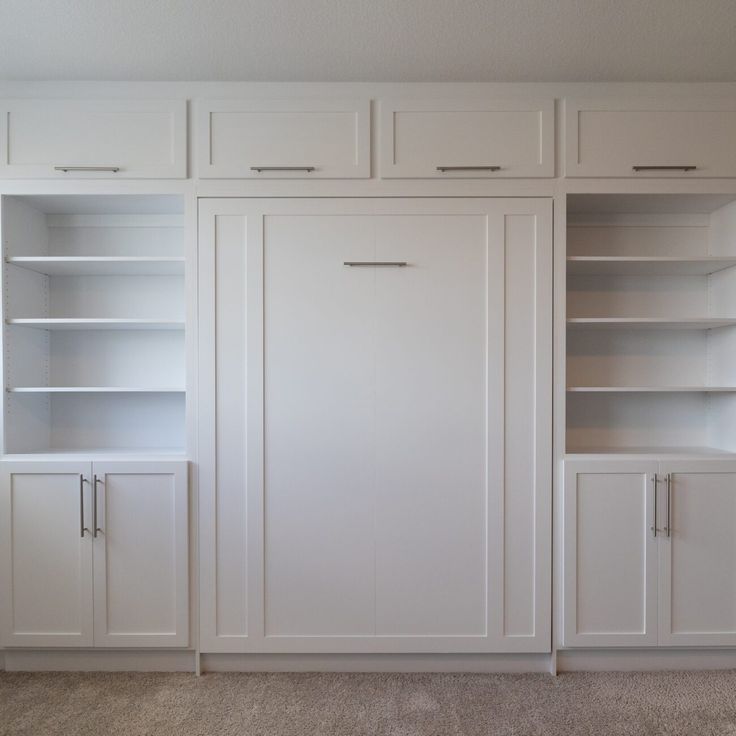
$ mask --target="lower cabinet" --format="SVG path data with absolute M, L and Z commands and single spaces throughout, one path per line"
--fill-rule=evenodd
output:
M 2 645 L 10 647 L 179 647 L 188 645 L 188 503 L 186 462 L 129 462 L 22 461 L 0 463 L 0 613 L 2 625 Z
M 566 462 L 564 501 L 564 644 L 571 647 L 698 646 L 736 646 L 736 493 L 736 462 L 720 460 L 668 461 L 594 461 Z

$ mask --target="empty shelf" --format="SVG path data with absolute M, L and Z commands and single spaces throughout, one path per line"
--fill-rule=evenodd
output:
M 119 330 L 183 330 L 186 324 L 182 321 L 143 319 L 85 318 L 78 318 L 66 319 L 60 318 L 34 319 L 8 319 L 5 323 L 11 326 L 19 326 L 50 330 L 73 330 L 96 329 Z
M 47 257 L 6 257 L 6 263 L 28 269 L 45 275 L 175 275 L 184 273 L 184 257 L 89 257 L 85 256 L 63 257 L 51 256 Z
M 79 386 L 77 387 L 9 387 L 5 390 L 11 393 L 184 393 L 185 389 L 181 388 L 141 387 L 89 387 Z
M 617 457 L 628 455 L 640 458 L 644 456 L 651 456 L 655 458 L 674 458 L 699 456 L 732 458 L 734 453 L 721 449 L 705 446 L 639 446 L 621 447 L 609 446 L 579 447 L 569 446 L 566 451 L 566 456 L 569 460 L 573 456 L 588 458 L 592 456 L 604 456 L 613 455 Z
M 736 256 L 655 257 L 613 257 L 591 256 L 572 256 L 567 259 L 569 274 L 592 275 L 708 275 L 724 269 L 736 266 Z
M 736 325 L 736 318 L 690 318 L 680 319 L 658 318 L 606 318 L 571 318 L 567 320 L 568 326 L 574 328 L 621 329 L 712 329 Z
M 570 386 L 566 390 L 571 393 L 725 393 L 736 392 L 736 386 Z

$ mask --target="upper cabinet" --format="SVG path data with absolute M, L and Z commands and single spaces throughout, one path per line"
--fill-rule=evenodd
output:
M 566 175 L 572 177 L 736 177 L 736 99 L 695 100 L 691 99 L 654 100 L 642 97 L 638 99 L 566 100 Z
M 380 107 L 380 175 L 385 178 L 473 178 L 554 177 L 554 100 L 450 100 L 438 101 L 406 99 L 402 100 L 382 100 Z
M 202 178 L 368 178 L 370 174 L 370 100 L 252 100 L 232 99 L 228 100 L 204 100 L 199 102 L 197 140 L 198 176 Z
M 187 174 L 186 100 L 129 100 L 8 99 L 0 101 L 0 178 L 185 178 Z

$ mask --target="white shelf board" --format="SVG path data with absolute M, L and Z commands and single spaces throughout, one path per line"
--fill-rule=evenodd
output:
M 736 325 L 736 318 L 688 318 L 680 319 L 658 318 L 621 318 L 617 317 L 589 318 L 571 318 L 566 321 L 570 328 L 622 329 L 712 329 Z
M 117 330 L 183 330 L 185 326 L 184 321 L 144 319 L 88 318 L 37 318 L 29 319 L 24 318 L 20 319 L 6 319 L 6 324 L 12 326 L 19 326 L 50 330 L 75 330 L 94 329 Z
M 28 269 L 45 275 L 178 275 L 184 273 L 184 257 L 73 257 L 6 257 L 6 263 Z
M 736 266 L 736 256 L 650 257 L 614 257 L 592 256 L 572 256 L 567 258 L 568 274 L 577 275 L 708 275 L 724 269 Z
M 736 392 L 736 386 L 571 386 L 567 388 L 567 392 L 572 393 L 731 393 Z
M 660 459 L 701 458 L 717 458 L 726 459 L 736 457 L 736 453 L 731 452 L 716 448 L 705 446 L 674 446 L 654 447 L 650 446 L 636 447 L 624 447 L 602 446 L 600 447 L 568 447 L 565 456 L 566 460 L 581 459 L 604 459 L 613 456 L 620 459 L 625 456 L 641 459 L 645 458 Z
M 162 388 L 144 387 L 86 387 L 82 386 L 76 387 L 35 387 L 9 387 L 5 390 L 10 393 L 184 393 L 186 389 L 166 387 Z
M 184 448 L 137 448 L 83 448 L 79 449 L 47 448 L 33 452 L 4 454 L 1 459 L 7 461 L 69 460 L 80 460 L 84 461 L 95 460 L 157 460 L 161 461 L 176 460 L 186 460 L 187 456 Z

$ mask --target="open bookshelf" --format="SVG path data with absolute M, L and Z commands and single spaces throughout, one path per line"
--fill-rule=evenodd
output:
M 3 273 L 3 307 L 4 454 L 9 455 L 59 455 L 77 453 L 182 454 L 185 446 L 185 265 L 182 197 L 170 195 L 31 195 L 2 197 Z
M 568 196 L 567 279 L 566 449 L 568 454 L 596 454 L 729 455 L 736 452 L 736 196 L 712 195 L 590 195 Z

